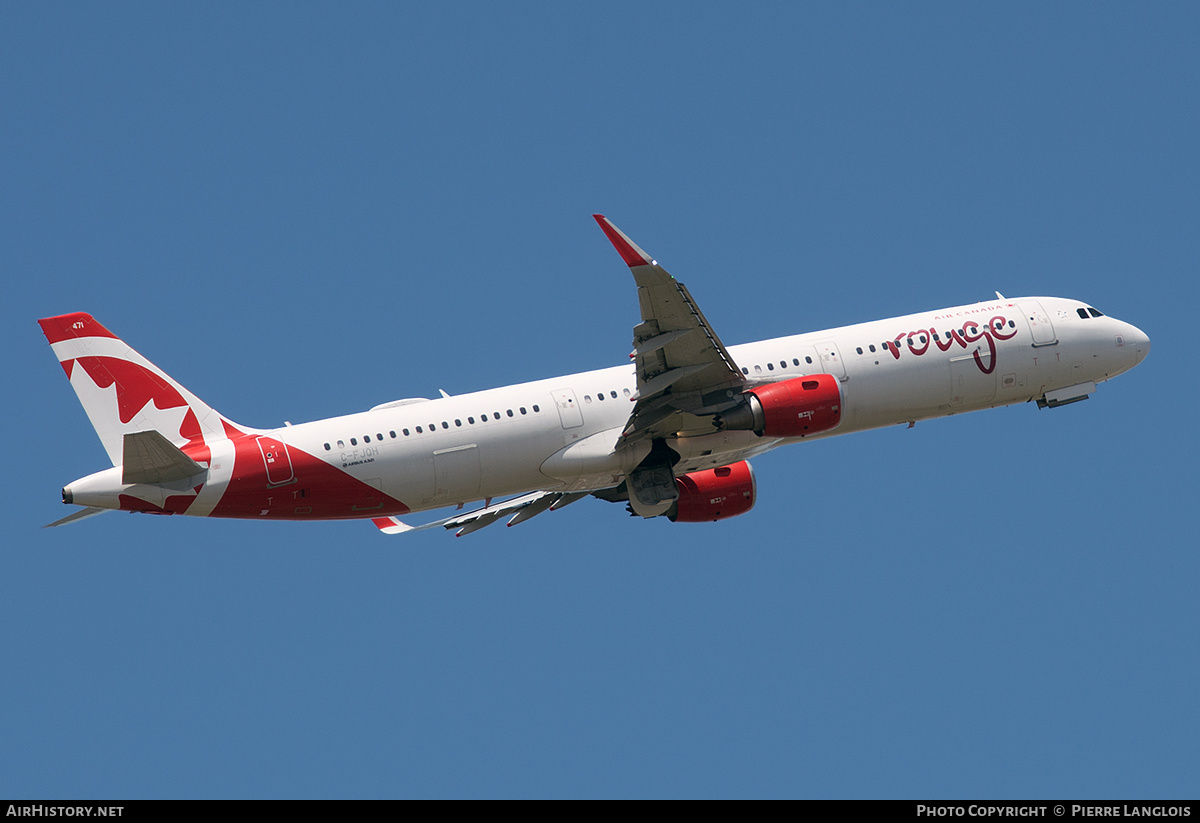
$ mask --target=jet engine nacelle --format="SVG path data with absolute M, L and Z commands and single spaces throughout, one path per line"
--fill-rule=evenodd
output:
M 742 461 L 728 466 L 689 473 L 676 478 L 679 496 L 675 506 L 667 516 L 674 522 L 711 522 L 743 514 L 753 507 L 756 497 L 756 487 L 752 469 L 747 462 Z
M 838 380 L 832 374 L 815 374 L 756 387 L 745 392 L 746 403 L 720 415 L 719 426 L 724 429 L 752 431 L 759 436 L 782 437 L 800 437 L 833 429 L 840 423 L 842 399 Z

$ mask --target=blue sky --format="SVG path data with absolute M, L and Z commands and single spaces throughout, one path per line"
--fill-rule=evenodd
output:
M 1193 343 L 1200 250 L 1200 13 L 1194 4 L 481 4 L 8 4 L 0 8 L 0 249 L 8 470 L 1 481 L 9 539 L 0 555 L 0 797 L 639 796 L 972 797 L 1195 797 L 1200 788 L 1198 623 Z M 53 531 L 61 486 L 108 463 L 34 320 L 86 310 L 231 419 L 263 427 L 357 411 L 394 398 L 464 392 L 623 362 L 638 312 L 631 277 L 589 215 L 602 211 L 683 282 L 728 344 L 981 300 L 994 293 L 1078 297 L 1147 331 L 1155 347 L 1146 362 L 1081 404 L 1048 412 L 1022 406 L 806 444 L 756 459 L 760 503 L 749 515 L 709 526 L 634 521 L 618 506 L 590 500 L 511 529 L 385 538 L 367 523 L 275 524 L 111 514 Z

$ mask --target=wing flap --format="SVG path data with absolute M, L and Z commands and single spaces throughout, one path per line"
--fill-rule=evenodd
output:
M 464 536 L 494 523 L 510 514 L 514 515 L 508 522 L 509 527 L 523 522 L 547 510 L 556 510 L 587 496 L 590 492 L 568 492 L 536 491 L 521 496 L 418 526 L 410 526 L 394 517 L 375 518 L 373 522 L 384 534 L 397 534 L 434 528 L 440 526 L 448 530 L 456 530 L 456 536 Z
M 675 331 L 657 334 L 651 337 L 646 338 L 639 343 L 635 343 L 631 357 L 645 356 L 653 353 L 671 343 L 675 342 L 683 337 L 693 333 L 696 329 L 683 329 Z
M 633 352 L 637 378 L 636 402 L 625 436 L 628 440 L 646 437 L 669 437 L 688 428 L 703 428 L 706 424 L 695 416 L 706 414 L 704 397 L 725 389 L 735 389 L 740 393 L 746 382 L 744 376 L 686 288 L 601 214 L 593 216 L 630 270 L 637 284 L 641 321 L 634 329 Z M 671 403 L 663 404 L 656 402 L 669 395 Z

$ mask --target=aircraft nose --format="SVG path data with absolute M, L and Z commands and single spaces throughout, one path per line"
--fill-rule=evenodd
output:
M 1135 366 L 1144 360 L 1150 349 L 1151 345 L 1148 335 L 1135 326 L 1129 325 L 1129 331 L 1126 337 L 1126 344 L 1134 349 Z

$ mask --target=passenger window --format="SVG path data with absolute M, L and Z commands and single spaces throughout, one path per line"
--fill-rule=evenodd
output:
M 461 427 L 462 425 L 461 419 L 455 419 L 455 423 L 456 427 Z
M 497 411 L 498 412 L 494 412 L 494 419 L 496 420 L 500 420 L 501 416 L 499 412 Z
M 415 429 L 418 434 L 419 433 L 423 433 L 423 431 L 422 426 L 416 426 Z
M 539 413 L 540 409 L 538 405 L 534 404 L 532 407 L 534 413 Z M 614 391 L 613 393 L 613 397 L 616 397 L 616 393 Z
M 769 371 L 773 371 L 775 367 L 774 368 L 774 364 L 769 362 L 767 365 L 767 367 Z
M 447 421 L 442 421 L 442 425 L 443 429 L 448 429 L 449 425 Z
M 800 364 L 798 359 L 797 358 L 793 358 L 793 365 L 798 367 Z
M 860 346 L 861 347 L 856 347 L 856 350 L 857 354 L 861 355 L 864 353 L 862 347 Z
M 403 430 L 402 428 L 402 433 L 405 437 L 410 436 L 410 434 L 409 429 L 405 428 Z
M 475 423 L 475 419 L 473 416 L 469 416 L 468 419 L 468 424 L 474 425 L 473 424 Z
M 592 400 L 592 399 L 590 395 L 585 395 L 584 399 L 586 404 L 587 403 L 591 404 Z M 510 412 L 510 417 L 511 415 L 511 410 Z
M 513 412 L 511 409 L 507 409 L 509 410 L 506 410 L 507 416 L 511 418 L 512 417 L 514 416 Z
M 617 392 L 614 390 L 610 392 L 610 394 L 611 398 L 616 399 L 618 398 Z M 536 413 L 537 407 L 535 405 L 534 409 Z
M 873 353 L 876 352 L 876 347 L 874 344 L 870 344 L 869 347 L 869 351 Z
M 603 392 L 599 392 L 597 396 L 597 400 L 602 402 L 605 398 L 605 396 Z
M 630 397 L 631 394 L 630 389 L 626 388 L 622 390 L 625 397 Z
M 806 363 L 812 365 L 813 361 L 811 356 L 806 356 L 805 361 L 806 359 Z
M 746 367 L 742 367 L 742 371 L 744 375 L 748 375 L 750 370 Z
M 371 440 L 370 435 L 364 435 L 364 443 L 369 443 Z
M 337 442 L 338 447 L 340 448 L 344 448 L 344 441 L 339 439 Z
M 389 434 L 392 439 L 395 439 L 397 436 L 396 432 L 392 429 L 389 433 Z
M 325 450 L 327 451 L 331 450 L 331 446 L 329 443 L 325 443 L 324 446 Z
M 357 441 L 356 438 L 351 438 L 350 441 L 351 445 L 357 445 Z

